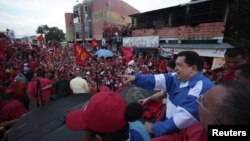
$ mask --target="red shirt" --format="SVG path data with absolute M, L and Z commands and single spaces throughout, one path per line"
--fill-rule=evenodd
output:
M 161 60 L 159 64 L 159 67 L 158 67 L 161 72 L 166 72 L 167 70 L 167 61 L 165 60 Z
M 52 83 L 51 82 L 49 79 L 46 78 L 38 77 L 34 79 L 32 79 L 32 80 L 28 85 L 28 94 L 34 98 L 32 99 L 39 100 L 39 97 L 37 95 L 37 81 L 35 80 L 39 79 L 41 88 L 42 88 Z M 47 101 L 49 101 L 52 94 L 51 90 L 50 89 L 46 89 L 48 90 L 45 90 L 41 92 L 42 94 L 42 100 Z
M 17 100 L 22 101 L 28 97 L 26 93 L 27 85 L 27 84 L 14 80 L 8 88 L 9 91 L 10 89 L 10 94 L 12 98 Z
M 196 124 L 188 128 L 184 129 L 181 130 L 181 131 L 166 135 L 161 136 L 156 138 L 151 139 L 151 141 L 206 141 L 208 140 L 207 133 L 204 129 L 202 125 L 200 124 Z
M 30 66 L 31 71 L 35 72 L 34 71 L 36 70 L 37 66 L 37 65 L 36 61 L 32 60 L 34 61 L 31 61 Z
M 17 71 L 13 70 L 10 75 L 10 78 L 13 79 L 17 76 Z
M 225 70 L 223 71 L 222 71 L 216 74 L 215 79 L 216 77 L 216 83 L 219 83 L 230 80 L 234 80 L 235 75 L 234 77 L 234 71 Z
M 6 86 L 0 85 L 0 93 L 4 94 L 2 93 L 4 93 L 6 88 L 4 87 Z
M 228 80 L 234 80 L 235 75 L 234 77 L 235 72 L 233 71 L 225 70 L 222 75 L 222 79 L 223 81 Z
M 5 79 L 6 78 L 5 73 L 5 72 L 1 67 L 0 72 L 0 78 Z
M 0 108 L 0 123 L 6 121 L 17 119 L 19 118 L 28 111 L 23 105 L 22 103 L 17 100 L 10 100 L 6 102 L 5 101 L 1 103 L 2 106 Z

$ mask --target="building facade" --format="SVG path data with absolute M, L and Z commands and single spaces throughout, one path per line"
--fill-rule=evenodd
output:
M 75 41 L 74 25 L 73 20 L 74 14 L 72 13 L 65 13 L 65 19 L 66 31 L 67 35 L 66 33 L 66 38 L 68 42 L 72 42 Z
M 208 0 L 200 0 L 196 1 L 192 1 L 189 3 L 178 5 L 173 7 L 165 8 L 143 13 L 135 14 L 131 15 L 133 22 L 132 38 L 135 37 L 159 36 L 159 46 L 154 46 L 154 48 L 161 47 L 176 54 L 180 51 L 185 50 L 195 50 L 202 53 L 202 50 L 212 50 L 216 53 L 207 54 L 207 55 L 217 57 L 223 57 L 226 48 L 231 48 L 232 46 L 223 42 L 226 22 L 227 22 L 227 16 L 230 11 L 230 7 L 233 3 L 233 1 L 227 0 L 218 0 L 214 1 Z M 143 45 L 136 47 L 144 47 Z M 122 45 L 126 47 L 126 44 Z M 137 42 L 132 40 L 130 41 Z
M 75 41 L 80 41 L 91 40 L 95 38 L 97 40 L 101 40 L 104 38 L 103 33 L 104 35 L 104 30 L 110 27 L 111 28 L 118 28 L 118 29 L 131 23 L 131 17 L 128 16 L 140 12 L 128 4 L 120 0 L 84 0 L 83 2 L 78 4 L 73 7 L 73 12 L 72 14 L 73 18 L 70 18 L 70 17 L 69 13 L 65 14 L 66 28 L 66 33 L 67 41 L 70 41 L 71 33 L 72 32 L 74 33 L 74 37 Z M 66 24 L 72 22 L 73 24 L 73 30 L 70 25 L 71 24 Z M 68 31 L 67 29 L 68 26 Z
M 233 10 L 231 9 L 237 0 L 195 0 L 188 3 L 175 6 L 142 13 L 135 14 L 131 15 L 133 24 L 131 29 L 132 37 L 123 38 L 123 47 L 129 46 L 133 46 L 137 50 L 142 50 L 149 49 L 160 50 L 162 56 L 167 57 L 173 57 L 174 54 L 177 54 L 182 51 L 191 50 L 196 52 L 207 59 L 212 61 L 212 69 L 215 69 L 221 66 L 223 61 L 224 55 L 228 47 L 229 48 L 233 48 L 233 46 L 229 44 L 224 42 L 224 34 L 226 30 L 227 22 L 230 14 Z M 156 38 L 159 39 L 157 44 Z M 147 40 L 151 40 L 150 42 Z M 221 65 L 214 65 L 219 64 Z

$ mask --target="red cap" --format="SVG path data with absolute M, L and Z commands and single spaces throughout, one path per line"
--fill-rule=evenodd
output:
M 98 132 L 104 133 L 113 132 L 118 130 L 124 127 L 127 123 L 125 119 L 125 112 L 127 104 L 125 100 L 118 94 L 114 92 L 110 91 L 104 91 L 106 92 L 101 92 L 91 97 L 91 98 L 84 108 L 75 110 L 67 114 L 66 119 L 66 124 L 69 129 L 74 130 L 92 130 Z
M 108 87 L 104 85 L 100 87 L 100 92 L 110 91 L 109 87 Z

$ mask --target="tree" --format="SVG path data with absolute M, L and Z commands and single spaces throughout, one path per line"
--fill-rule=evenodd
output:
M 45 38 L 46 42 L 51 41 L 53 43 L 58 43 L 65 40 L 65 33 L 64 35 L 63 30 L 60 30 L 60 29 L 56 27 L 51 27 L 50 29 L 50 27 L 46 25 L 42 25 L 38 27 L 36 31 L 36 33 L 40 34 L 44 34 L 45 36 Z
M 53 28 L 49 28 L 49 31 L 46 35 L 46 40 L 49 41 L 49 40 L 53 43 L 58 42 L 56 43 L 61 42 L 65 40 L 65 33 L 64 35 L 63 30 L 61 30 L 56 27 L 51 27 Z
M 36 33 L 39 34 L 46 34 L 49 30 L 49 29 L 48 25 L 41 25 L 37 28 Z

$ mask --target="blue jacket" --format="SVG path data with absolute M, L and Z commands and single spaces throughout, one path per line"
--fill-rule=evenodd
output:
M 178 131 L 185 128 L 189 127 L 193 125 L 199 121 L 198 113 L 198 109 L 199 105 L 196 101 L 199 96 L 203 94 L 209 89 L 214 86 L 213 82 L 211 81 L 200 72 L 199 72 L 190 79 L 190 80 L 184 83 L 178 80 L 175 74 L 160 74 L 156 75 L 150 74 L 136 74 L 135 84 L 140 87 L 150 90 L 166 90 L 168 94 L 167 103 L 167 117 L 165 121 L 156 122 L 152 127 L 154 135 L 157 137 L 164 134 L 168 134 L 172 132 Z
M 150 137 L 144 124 L 140 121 L 137 120 L 133 122 L 129 122 L 130 137 L 130 141 L 150 141 Z

